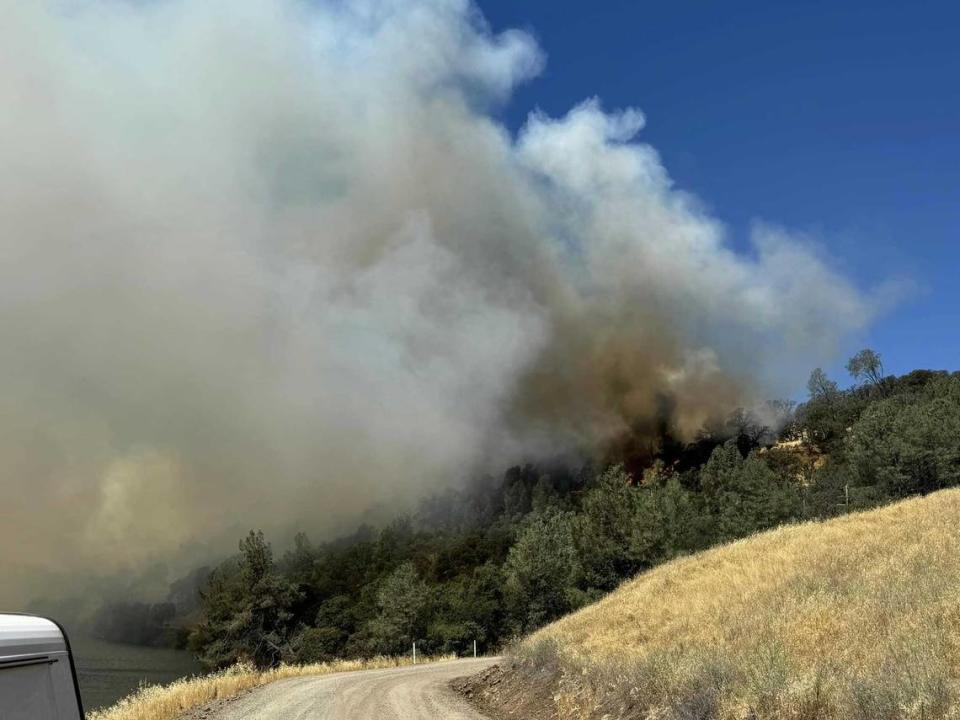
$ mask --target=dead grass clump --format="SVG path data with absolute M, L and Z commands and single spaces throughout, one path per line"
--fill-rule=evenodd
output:
M 86 713 L 87 720 L 174 720 L 190 710 L 218 700 L 233 698 L 251 689 L 282 679 L 360 670 L 393 668 L 413 664 L 409 658 L 379 657 L 367 660 L 346 660 L 305 665 L 282 665 L 277 668 L 265 671 L 259 671 L 251 665 L 240 664 L 219 672 L 207 675 L 181 679 L 167 685 L 146 686 L 107 709 Z M 429 662 L 448 658 L 419 659 L 419 662 Z
M 960 491 L 950 490 L 873 511 L 824 522 L 786 527 L 671 563 L 637 577 L 606 598 L 538 632 L 518 649 L 528 665 L 558 668 L 557 710 L 561 718 L 638 718 L 664 720 L 828 720 L 843 718 L 892 720 L 960 717 Z

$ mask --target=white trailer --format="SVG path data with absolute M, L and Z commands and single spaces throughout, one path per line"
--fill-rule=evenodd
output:
M 5 720 L 83 720 L 84 716 L 69 640 L 65 631 L 54 621 L 34 616 L 14 614 L 0 614 L 0 719 Z

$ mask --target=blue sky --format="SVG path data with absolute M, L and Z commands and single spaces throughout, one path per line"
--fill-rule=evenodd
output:
M 517 26 L 535 34 L 549 58 L 543 75 L 524 86 L 502 111 L 507 123 L 516 129 L 534 107 L 557 116 L 587 97 L 598 96 L 607 108 L 638 106 L 648 118 L 640 139 L 655 146 L 678 187 L 693 193 L 728 227 L 732 242 L 743 248 L 751 224 L 759 219 L 815 236 L 841 270 L 867 291 L 888 280 L 912 283 L 914 288 L 862 338 L 851 339 L 851 350 L 867 343 L 882 353 L 889 372 L 900 373 L 918 367 L 960 369 L 960 44 L 960 5 L 946 2 L 807 2 L 801 3 L 672 1 L 659 3 L 612 0 L 582 4 L 541 0 L 480 0 L 480 6 L 495 31 Z M 842 380 L 842 362 L 830 369 Z

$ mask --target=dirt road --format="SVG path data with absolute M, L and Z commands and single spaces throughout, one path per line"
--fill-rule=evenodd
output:
M 497 657 L 443 662 L 396 669 L 352 672 L 325 676 L 297 678 L 276 682 L 258 689 L 204 717 L 213 720 L 484 720 L 484 716 L 472 708 L 448 687 L 452 679 L 478 672 L 494 664 Z

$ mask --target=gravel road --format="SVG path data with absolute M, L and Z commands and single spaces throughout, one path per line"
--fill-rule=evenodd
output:
M 448 687 L 451 680 L 478 672 L 496 663 L 499 657 L 441 662 L 395 669 L 352 672 L 325 676 L 296 678 L 275 682 L 258 689 L 204 716 L 210 720 L 487 720 Z

